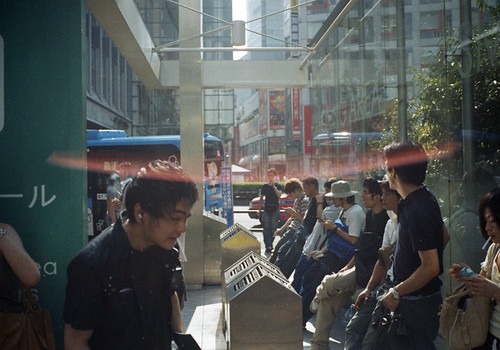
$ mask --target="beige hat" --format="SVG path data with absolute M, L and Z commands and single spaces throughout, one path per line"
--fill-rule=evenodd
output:
M 354 195 L 359 193 L 359 192 L 351 190 L 349 182 L 340 180 L 336 182 L 331 185 L 331 191 L 328 195 L 329 195 L 334 198 L 346 198 Z

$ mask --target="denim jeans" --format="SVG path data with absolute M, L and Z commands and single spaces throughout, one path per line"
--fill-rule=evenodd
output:
M 345 341 L 344 350 L 361 350 L 363 341 L 371 322 L 372 318 L 372 313 L 376 306 L 377 300 L 373 294 L 366 300 L 366 303 L 362 303 L 358 311 L 354 315 L 348 323 L 345 330 Z
M 439 329 L 439 308 L 442 302 L 442 297 L 439 292 L 433 295 L 415 300 L 410 300 L 403 297 L 398 306 L 398 310 L 405 324 L 410 337 L 405 350 L 435 350 L 434 340 L 437 338 Z M 372 322 L 376 320 L 380 314 L 381 309 L 383 309 L 382 300 L 379 300 L 375 309 L 372 315 Z M 363 342 L 363 349 L 373 349 L 373 346 L 368 339 L 374 339 L 367 334 Z M 371 324 L 368 333 L 374 332 Z
M 294 277 L 291 285 L 295 290 L 298 293 L 300 293 L 303 285 L 303 279 L 304 275 L 309 268 L 313 265 L 315 261 L 311 258 L 306 255 L 302 254 L 300 258 L 294 271 Z
M 274 239 L 274 233 L 278 227 L 279 219 L 279 208 L 277 208 L 275 212 L 268 212 L 264 210 L 262 214 L 263 232 L 264 243 L 266 248 L 272 248 Z

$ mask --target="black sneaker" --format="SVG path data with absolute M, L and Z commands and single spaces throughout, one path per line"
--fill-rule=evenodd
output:
M 265 251 L 267 253 L 272 253 L 273 249 L 272 247 L 267 247 Z

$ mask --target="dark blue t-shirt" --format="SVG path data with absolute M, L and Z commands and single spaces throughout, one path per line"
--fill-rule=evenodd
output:
M 443 222 L 439 206 L 436 199 L 426 186 L 423 187 L 409 194 L 405 199 L 400 201 L 398 209 L 399 230 L 394 259 L 394 279 L 397 284 L 409 278 L 415 271 L 420 266 L 421 262 L 418 252 L 433 249 L 437 249 L 439 259 L 440 271 L 440 275 L 443 271 Z M 442 283 L 437 275 L 422 288 L 410 294 L 414 296 L 426 296 L 439 292 Z

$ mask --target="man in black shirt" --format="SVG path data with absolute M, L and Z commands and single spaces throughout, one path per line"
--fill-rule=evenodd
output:
M 424 184 L 428 162 L 428 158 L 422 146 L 412 142 L 403 142 L 390 144 L 384 148 L 384 156 L 386 160 L 386 170 L 390 188 L 397 191 L 402 197 L 398 207 L 399 229 L 393 264 L 394 280 L 394 286 L 383 296 L 382 303 L 390 311 L 398 310 L 401 318 L 405 321 L 408 336 L 405 340 L 405 346 L 409 349 L 427 350 L 436 348 L 433 343 L 438 334 L 439 324 L 439 308 L 442 302 L 440 275 L 443 271 L 443 255 L 444 243 L 443 222 L 438 201 Z
M 178 262 L 177 252 L 174 248 L 178 238 L 186 229 L 187 220 L 191 215 L 191 210 L 198 197 L 196 185 L 179 167 L 170 162 L 156 161 L 141 170 L 128 186 L 125 204 L 126 210 L 117 222 L 82 249 L 70 263 L 67 270 L 68 278 L 64 308 L 65 333 L 64 338 L 65 349 L 131 349 L 171 349 L 173 332 L 184 332 L 178 297 L 174 290 L 173 272 Z
M 268 178 L 268 182 L 262 186 L 260 193 L 259 217 L 262 217 L 264 243 L 266 248 L 266 253 L 271 253 L 273 248 L 274 233 L 278 227 L 280 211 L 279 204 L 279 200 L 284 189 L 282 185 L 276 182 L 277 178 L 277 172 L 275 168 L 270 168 L 267 173 Z M 262 214 L 262 208 L 264 211 Z

